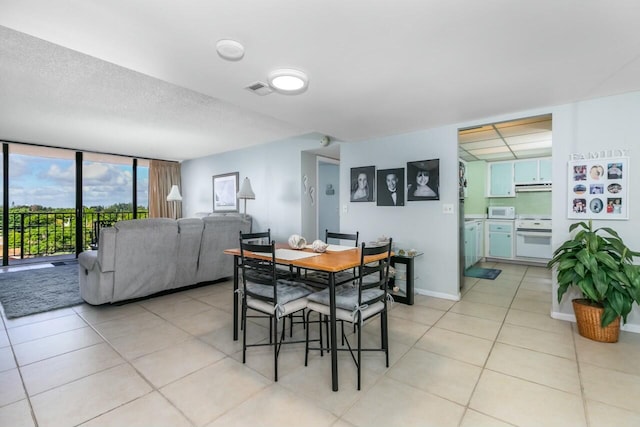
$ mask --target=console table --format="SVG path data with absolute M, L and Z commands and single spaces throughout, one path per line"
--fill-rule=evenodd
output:
M 395 267 L 397 264 L 406 265 L 406 271 L 403 280 L 397 276 L 401 273 L 396 269 L 396 275 L 389 279 L 389 293 L 393 296 L 394 301 L 410 305 L 414 305 L 414 259 L 424 254 L 423 252 L 419 252 L 414 255 L 400 255 L 396 254 L 391 257 L 391 266 Z M 400 288 L 396 291 L 393 291 L 396 287 Z

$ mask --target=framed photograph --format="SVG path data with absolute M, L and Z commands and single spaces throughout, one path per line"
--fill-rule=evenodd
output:
M 628 203 L 629 199 L 628 184 L 629 160 L 626 156 L 621 158 L 606 158 L 569 161 L 568 166 L 568 219 L 599 219 L 624 220 L 628 219 Z
M 431 160 L 414 161 L 407 163 L 407 201 L 439 200 L 439 159 L 433 159 Z
M 377 170 L 377 206 L 404 206 L 404 168 L 398 168 L 396 169 Z
M 374 202 L 375 180 L 375 166 L 368 166 L 366 167 L 361 167 L 351 168 L 351 172 L 350 181 L 351 185 L 350 190 L 350 202 Z
M 213 176 L 213 212 L 238 212 L 238 201 L 236 196 L 239 186 L 239 172 L 234 172 L 232 173 L 222 174 Z

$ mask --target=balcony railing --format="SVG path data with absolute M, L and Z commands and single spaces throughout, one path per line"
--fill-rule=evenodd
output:
M 19 259 L 57 255 L 75 253 L 76 235 L 76 213 L 72 210 L 67 212 L 9 212 L 8 242 L 8 253 L 10 259 Z M 133 219 L 133 211 L 119 211 L 117 212 L 83 212 L 82 236 L 83 250 L 89 249 L 97 239 L 95 233 L 97 229 L 96 224 L 114 223 L 120 220 Z M 148 218 L 148 212 L 138 210 L 137 218 Z

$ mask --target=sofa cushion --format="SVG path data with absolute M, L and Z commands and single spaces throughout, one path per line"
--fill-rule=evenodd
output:
M 152 219 L 140 219 L 117 222 L 114 226 L 117 231 L 115 254 L 114 300 L 124 300 L 143 296 L 170 289 L 175 281 L 178 240 L 178 226 L 175 220 L 164 218 L 154 218 Z

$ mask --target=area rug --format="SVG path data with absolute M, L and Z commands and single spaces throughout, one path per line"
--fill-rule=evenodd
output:
M 471 267 L 464 272 L 465 277 L 470 277 L 486 279 L 493 280 L 501 273 L 501 269 L 496 269 L 476 267 Z
M 80 304 L 84 301 L 80 297 L 78 277 L 78 266 L 76 262 L 63 265 L 0 274 L 0 300 L 7 318 L 15 318 Z

